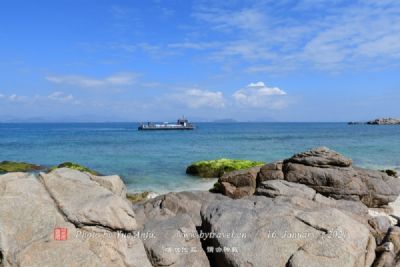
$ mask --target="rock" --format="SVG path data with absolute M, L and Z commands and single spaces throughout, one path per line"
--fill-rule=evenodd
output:
M 329 208 L 314 201 L 296 197 L 285 197 L 267 198 L 263 196 L 253 196 L 237 200 L 223 200 L 214 202 L 201 210 L 204 230 L 208 232 L 221 234 L 214 239 L 209 239 L 206 245 L 221 248 L 229 248 L 230 251 L 222 249 L 222 252 L 208 255 L 216 266 L 349 266 L 370 266 L 374 259 L 375 242 L 367 226 L 353 219 L 335 208 Z M 223 235 L 221 233 L 235 233 L 234 237 Z M 232 248 L 239 252 L 231 252 Z
M 367 124 L 374 125 L 396 125 L 400 124 L 400 119 L 390 118 L 380 118 L 370 121 L 368 121 Z
M 312 189 L 302 184 L 293 183 L 282 180 L 271 180 L 262 182 L 260 186 L 257 188 L 256 195 L 262 195 L 268 197 L 286 196 L 288 197 L 295 196 L 313 200 L 316 194 L 315 190 Z
M 149 199 L 151 193 L 147 191 L 143 191 L 145 192 L 137 193 L 127 193 L 126 196 L 129 201 L 133 203 L 135 203 L 147 200 L 148 199 Z
M 390 228 L 387 234 L 385 241 L 393 243 L 394 247 L 394 249 L 393 251 L 397 256 L 400 251 L 400 227 L 396 226 L 394 226 Z
M 248 169 L 235 171 L 227 173 L 218 179 L 218 184 L 217 188 L 219 188 L 223 194 L 232 198 L 241 198 L 245 196 L 253 195 L 255 191 L 256 185 L 256 180 L 259 170 L 260 172 L 260 167 L 253 167 Z
M 374 235 L 374 236 L 378 245 L 382 244 L 383 241 L 385 237 L 391 226 L 391 222 L 388 217 L 384 216 L 375 216 L 377 217 L 373 217 L 368 220 L 369 225 L 372 227 L 373 231 L 370 232 Z
M 295 155 L 289 159 L 285 160 L 285 163 L 295 163 L 304 165 L 309 166 L 324 168 L 337 167 L 350 167 L 352 164 L 352 160 L 348 159 L 336 152 L 329 149 L 325 147 L 319 147 L 313 149 L 309 151 L 303 152 Z
M 149 260 L 142 241 L 154 237 L 149 234 L 141 231 L 129 232 L 115 231 L 111 231 L 97 227 L 85 226 L 76 231 L 76 233 L 72 236 L 75 240 L 84 241 L 94 253 L 100 257 L 105 266 L 125 266 L 146 267 L 150 267 L 152 266 Z
M 396 178 L 387 175 L 378 171 L 358 168 L 353 168 L 357 171 L 357 175 L 363 183 L 367 186 L 369 191 L 367 195 L 360 196 L 361 201 L 365 203 L 367 206 L 374 207 L 379 207 L 387 204 L 396 200 L 400 193 L 400 180 Z
M 126 199 L 93 181 L 88 174 L 68 169 L 60 169 L 48 174 L 11 173 L 0 176 L 0 266 L 4 267 L 13 266 L 83 266 L 122 266 L 151 267 L 141 239 L 132 239 L 122 238 L 118 235 L 136 233 L 136 231 L 131 231 L 134 220 L 130 215 L 134 215 Z M 56 229 L 65 231 L 65 240 L 61 241 L 55 240 Z M 109 212 L 108 204 L 114 212 Z M 126 207 L 126 215 L 121 215 Z M 120 219 L 124 220 L 124 223 L 118 224 Z M 111 227 L 122 228 L 116 231 Z M 97 206 L 102 204 L 101 211 Z M 103 218 L 107 215 L 111 218 Z M 104 201 L 99 199 L 104 197 Z
M 83 246 L 80 242 L 62 242 L 53 241 L 47 242 L 39 241 L 30 246 L 22 252 L 17 261 L 18 266 L 43 267 L 59 266 L 61 262 L 63 266 L 64 266 L 101 267 L 107 267 L 87 246 Z
M 99 173 L 84 166 L 76 163 L 70 162 L 64 162 L 55 167 L 54 167 L 49 170 L 53 170 L 59 168 L 67 168 L 77 170 L 83 172 L 87 172 L 93 175 L 99 175 Z
M 3 161 L 1 162 L 0 163 L 0 173 L 17 172 L 25 172 L 36 171 L 44 169 L 44 167 L 37 165 L 23 162 Z
M 312 189 L 302 184 L 288 182 L 284 180 L 270 180 L 262 183 L 257 189 L 254 195 L 259 195 L 274 198 L 278 197 L 301 198 L 313 201 L 319 205 L 323 205 L 327 207 L 334 208 L 342 211 L 347 215 L 360 222 L 366 225 L 369 218 L 368 214 L 369 210 L 365 205 L 358 201 L 337 200 L 323 196 L 317 193 Z
M 58 214 L 52 200 L 44 188 L 38 181 L 34 175 L 19 173 L 11 173 L 0 176 L 0 250 L 3 256 L 4 266 L 16 266 L 15 259 L 18 251 L 32 243 L 36 242 L 47 237 L 52 233 L 55 226 L 63 220 L 62 216 Z
M 90 179 L 96 182 L 103 187 L 109 190 L 115 194 L 122 197 L 125 197 L 127 193 L 126 187 L 122 180 L 118 175 L 104 176 L 100 176 L 94 175 L 89 173 Z
M 133 211 L 127 202 L 107 189 L 101 186 L 96 182 L 92 181 L 89 175 L 69 168 L 62 168 L 55 170 L 48 174 L 41 173 L 41 177 L 45 186 L 56 203 L 58 207 L 70 221 L 78 226 L 87 225 L 95 225 L 99 224 L 114 230 L 121 230 L 134 231 L 137 227 Z
M 397 177 L 397 172 L 395 170 L 387 169 L 385 170 L 381 170 L 381 172 L 383 172 L 390 176 L 395 177 Z
M 372 217 L 372 218 L 368 220 L 368 223 L 377 231 L 381 233 L 386 233 L 388 231 L 391 226 L 390 220 L 387 217 L 383 216 L 378 216 L 376 217 Z
M 229 159 L 221 158 L 223 159 L 204 161 L 200 161 L 193 163 L 187 167 L 186 172 L 188 174 L 202 177 L 207 178 L 220 177 L 224 174 L 233 171 L 238 170 L 245 169 L 265 164 L 266 163 L 256 161 L 244 160 L 239 160 Z
M 257 186 L 263 182 L 263 181 L 272 180 L 280 180 L 284 179 L 284 175 L 282 171 L 282 167 L 283 163 L 281 162 L 277 162 L 268 164 L 262 166 L 257 176 Z
M 144 230 L 155 234 L 155 238 L 144 240 L 144 244 L 148 254 L 151 255 L 151 261 L 154 267 L 163 266 L 185 267 L 190 266 L 205 267 L 210 266 L 206 255 L 202 248 L 202 246 L 197 234 L 196 227 L 189 216 L 185 214 L 180 214 L 160 221 L 156 220 L 152 220 L 146 223 Z
M 144 202 L 133 205 L 133 208 L 139 225 L 144 225 L 147 221 L 154 220 L 160 220 L 173 217 L 180 214 L 186 214 L 190 216 L 193 222 L 197 227 L 201 226 L 202 221 L 200 215 L 200 210 L 202 206 L 206 206 L 211 203 L 218 200 L 228 199 L 227 197 L 220 194 L 214 194 L 209 192 L 199 191 L 192 191 L 190 192 L 180 192 L 176 193 L 174 192 L 158 196 L 156 198 L 150 199 Z
M 400 245 L 400 228 L 396 226 L 389 228 L 382 245 L 379 246 L 376 250 L 377 254 L 377 258 L 375 261 L 373 266 L 375 267 L 379 266 L 380 267 L 399 266 L 400 263 L 399 259 Z
M 351 160 L 347 159 L 339 154 L 326 148 L 318 148 L 306 152 L 295 155 L 292 158 L 285 160 L 283 165 L 284 179 L 291 182 L 300 183 L 307 185 L 322 195 L 338 199 L 361 201 L 369 207 L 378 207 L 386 205 L 390 202 L 395 200 L 400 193 L 400 181 L 383 173 L 376 171 L 353 167 L 351 165 Z

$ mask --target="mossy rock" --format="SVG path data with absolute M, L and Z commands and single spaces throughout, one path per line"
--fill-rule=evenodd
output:
M 383 172 L 390 176 L 395 177 L 397 177 L 397 172 L 394 170 L 388 169 L 386 170 L 381 170 L 381 172 Z
M 68 168 L 76 170 L 83 172 L 87 172 L 92 174 L 95 175 L 99 175 L 99 173 L 84 166 L 76 163 L 70 162 L 66 162 L 62 163 L 57 166 L 51 168 L 50 171 L 51 171 L 58 168 Z
M 144 200 L 148 199 L 150 192 L 146 191 L 145 192 L 139 193 L 127 193 L 126 195 L 127 199 L 131 201 L 132 203 L 136 203 L 141 201 Z
M 223 158 L 221 159 L 205 161 L 199 161 L 192 164 L 186 169 L 186 173 L 192 175 L 199 176 L 204 178 L 221 177 L 225 173 L 237 170 L 245 169 L 257 166 L 261 166 L 265 164 L 265 162 L 244 160 L 229 159 Z
M 26 172 L 42 170 L 44 168 L 43 167 L 38 165 L 22 162 L 7 161 L 3 161 L 1 162 L 0 163 L 0 173 L 17 172 Z

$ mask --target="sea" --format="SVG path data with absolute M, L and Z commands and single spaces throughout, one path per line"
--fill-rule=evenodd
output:
M 194 131 L 137 131 L 138 123 L 1 123 L 0 128 L 0 161 L 4 160 L 21 161 L 48 166 L 53 166 L 63 162 L 70 161 L 84 165 L 106 175 L 117 174 L 121 176 L 130 192 L 150 191 L 159 194 L 172 191 L 199 190 L 209 189 L 216 180 L 190 176 L 185 173 L 186 167 L 196 161 L 223 158 L 245 159 L 270 162 L 287 158 L 296 153 L 320 146 L 326 146 L 354 160 L 354 165 L 374 169 L 393 169 L 400 170 L 400 126 L 350 125 L 343 123 L 197 123 Z

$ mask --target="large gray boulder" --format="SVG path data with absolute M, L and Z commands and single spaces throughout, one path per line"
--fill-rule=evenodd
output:
M 127 190 L 125 185 L 121 179 L 118 175 L 102 176 L 97 176 L 89 173 L 85 173 L 90 176 L 91 180 L 96 182 L 98 183 L 103 187 L 109 190 L 115 194 L 124 197 L 126 196 Z
M 300 183 L 307 185 L 323 195 L 338 199 L 356 200 L 362 202 L 369 207 L 379 207 L 385 205 L 395 200 L 400 193 L 400 180 L 389 176 L 382 172 L 353 167 L 350 160 L 333 151 L 326 148 L 316 148 L 316 149 L 295 155 L 291 158 L 285 160 L 283 165 L 284 179 L 291 182 Z
M 255 193 L 257 195 L 261 195 L 273 198 L 279 196 L 285 196 L 289 197 L 294 196 L 300 197 L 312 200 L 316 197 L 316 191 L 311 188 L 306 186 L 302 184 L 294 183 L 283 180 L 268 180 L 270 181 L 265 181 L 260 184 Z
M 296 154 L 285 162 L 289 162 L 296 163 L 308 166 L 319 167 L 323 168 L 340 167 L 349 167 L 353 164 L 351 160 L 330 149 L 325 147 L 319 147 L 314 149 L 304 152 Z
M 220 234 L 209 240 L 207 246 L 220 249 L 219 253 L 209 254 L 215 266 L 322 266 L 371 266 L 375 256 L 375 241 L 369 231 L 368 227 L 335 208 L 328 207 L 309 199 L 294 197 L 284 197 L 269 198 L 262 196 L 253 196 L 237 200 L 225 200 L 215 202 L 202 209 L 203 228 L 207 231 Z
M 136 224 L 133 211 L 125 198 L 115 193 L 104 183 L 105 188 L 99 183 L 92 180 L 87 174 L 68 169 L 61 169 L 48 174 L 37 175 L 22 173 L 11 173 L 0 176 L 0 267 L 23 266 L 83 266 L 132 266 L 152 267 L 140 238 L 126 238 L 127 233 L 133 235 Z M 63 228 L 67 230 L 67 240 L 55 240 L 55 228 Z
M 270 181 L 265 181 L 256 189 L 255 195 L 259 195 L 264 196 L 271 198 L 281 197 L 285 197 L 292 198 L 290 197 L 302 198 L 313 201 L 328 208 L 335 208 L 345 213 L 345 214 L 362 223 L 368 225 L 369 213 L 368 207 L 367 207 L 362 203 L 358 201 L 352 201 L 340 199 L 341 200 L 334 200 L 336 199 L 326 197 L 318 193 L 313 189 L 306 186 L 302 184 L 294 183 L 283 180 L 268 180 Z
M 156 238 L 144 240 L 144 244 L 148 254 L 151 255 L 151 261 L 153 266 L 160 267 L 164 266 L 181 267 L 193 266 L 194 267 L 205 267 L 209 266 L 209 262 L 205 252 L 203 251 L 201 242 L 197 235 L 196 226 L 192 221 L 191 217 L 185 214 L 177 214 L 179 215 L 161 220 L 152 220 L 146 223 L 144 230 L 153 233 Z
M 138 228 L 137 227 L 132 209 L 127 201 L 106 188 L 93 181 L 89 175 L 78 171 L 66 168 L 63 168 L 55 170 L 48 174 L 41 174 L 43 183 L 59 209 L 71 222 L 79 226 L 84 225 L 94 225 L 99 224 L 114 230 L 125 230 L 132 231 Z
M 220 194 L 216 194 L 205 191 L 185 191 L 183 192 L 173 192 L 163 195 L 158 196 L 141 203 L 134 204 L 133 207 L 139 227 L 143 228 L 145 223 L 152 220 L 160 220 L 173 217 L 180 214 L 187 214 L 191 218 L 193 223 L 198 227 L 201 226 L 202 220 L 201 221 L 200 211 L 202 206 L 206 206 L 211 203 L 218 200 L 229 199 L 225 196 Z
M 305 152 L 299 153 L 286 160 L 267 164 L 261 167 L 247 169 L 226 174 L 219 179 L 214 190 L 235 199 L 252 195 L 256 190 L 254 186 L 260 187 L 263 182 L 274 180 L 284 180 L 295 183 L 303 184 L 313 189 L 319 194 L 337 199 L 360 201 L 369 207 L 380 207 L 394 201 L 400 193 L 400 182 L 397 178 L 388 176 L 386 173 L 354 167 L 352 165 L 352 160 L 345 157 L 336 152 L 325 147 L 320 147 Z

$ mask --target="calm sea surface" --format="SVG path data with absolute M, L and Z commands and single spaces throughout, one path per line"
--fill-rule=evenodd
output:
M 268 162 L 289 157 L 293 154 L 318 146 L 326 146 L 352 158 L 356 165 L 375 169 L 386 168 L 400 169 L 400 126 L 388 126 L 348 125 L 344 123 L 226 123 L 222 124 L 210 123 L 197 123 L 198 129 L 191 131 L 160 131 L 138 132 L 136 123 L 83 123 L 45 124 L 39 123 L 35 124 L 0 124 L 0 160 L 9 160 L 22 161 L 51 166 L 68 160 L 83 164 L 104 174 L 120 174 L 131 192 L 150 190 L 159 193 L 170 191 L 178 191 L 190 189 L 207 189 L 214 180 L 187 176 L 184 170 L 193 161 L 225 157 L 242 159 L 261 160 Z

